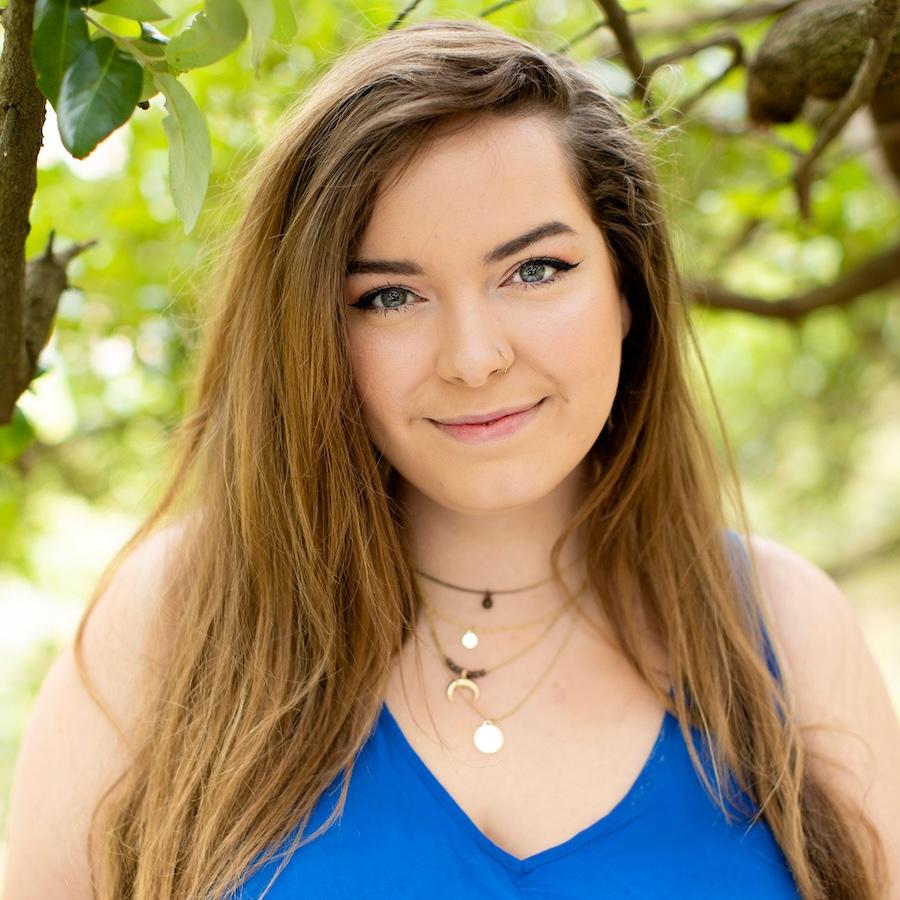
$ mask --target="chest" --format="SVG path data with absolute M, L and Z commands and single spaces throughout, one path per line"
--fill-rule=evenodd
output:
M 599 650 L 588 641 L 575 644 L 569 655 L 514 714 L 504 717 L 503 713 L 515 705 L 535 677 L 523 669 L 517 685 L 513 672 L 491 692 L 484 686 L 477 705 L 484 714 L 496 717 L 505 737 L 502 749 L 493 755 L 478 751 L 472 737 L 483 719 L 459 693 L 450 702 L 445 689 L 454 676 L 436 658 L 420 653 L 422 669 L 419 675 L 411 648 L 406 648 L 389 680 L 384 699 L 400 732 L 397 739 L 403 741 L 484 838 L 520 860 L 561 844 L 609 814 L 627 796 L 644 769 L 661 733 L 665 712 L 655 695 L 621 657 Z

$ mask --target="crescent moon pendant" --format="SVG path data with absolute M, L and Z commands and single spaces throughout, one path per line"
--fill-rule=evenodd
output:
M 480 693 L 480 689 L 476 683 L 470 679 L 466 678 L 457 678 L 448 685 L 447 692 L 448 699 L 452 702 L 454 693 L 457 688 L 464 688 L 468 689 L 472 692 L 474 700 L 478 700 Z

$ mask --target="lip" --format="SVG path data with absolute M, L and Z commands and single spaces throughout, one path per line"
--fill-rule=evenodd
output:
M 522 412 L 533 408 L 537 403 L 520 406 L 504 408 L 486 414 L 469 416 L 440 420 L 431 420 L 439 424 L 448 425 L 479 425 Z
M 508 437 L 516 433 L 537 415 L 546 397 L 532 406 L 516 412 L 501 416 L 486 424 L 450 424 L 435 420 L 429 420 L 440 430 L 451 437 L 466 443 L 485 443 Z

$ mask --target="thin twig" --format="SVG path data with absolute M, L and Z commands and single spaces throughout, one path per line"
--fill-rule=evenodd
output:
M 748 246 L 764 224 L 764 220 L 758 217 L 753 217 L 746 220 L 738 233 L 722 251 L 716 263 L 709 269 L 714 270 L 719 268 L 726 263 L 729 259 Z
M 689 42 L 683 44 L 666 53 L 653 58 L 645 64 L 651 73 L 662 66 L 696 55 L 699 52 L 714 46 L 725 46 L 732 50 L 733 55 L 739 59 L 743 59 L 743 47 L 739 38 L 732 32 L 723 32 L 697 41 Z
M 708 93 L 719 84 L 735 69 L 740 67 L 743 63 L 742 58 L 734 57 L 727 67 L 718 75 L 711 79 L 700 88 L 679 103 L 679 109 L 682 116 L 685 116 L 696 104 L 700 100 Z
M 635 35 L 641 37 L 656 34 L 669 35 L 689 30 L 693 28 L 718 23 L 739 23 L 753 21 L 784 12 L 797 4 L 800 0 L 776 0 L 776 2 L 764 2 L 752 4 L 740 4 L 729 9 L 710 9 L 675 17 L 657 19 L 644 25 L 635 26 L 634 31 Z
M 522 0 L 499 0 L 499 1 L 486 8 L 479 13 L 479 18 L 485 18 L 505 8 L 521 1 Z
M 389 24 L 386 30 L 395 30 L 403 21 L 419 4 L 420 0 L 412 0 Z
M 668 52 L 652 59 L 646 63 L 649 82 L 658 69 L 682 59 L 690 57 L 713 46 L 722 46 L 728 48 L 733 55 L 729 64 L 724 70 L 678 104 L 679 115 L 683 116 L 707 93 L 724 79 L 734 69 L 743 64 L 743 46 L 737 35 L 731 32 L 725 32 L 697 41 L 683 44 Z
M 606 19 L 600 19 L 590 26 L 572 37 L 557 48 L 556 52 L 561 55 L 568 54 L 575 46 L 595 33 L 608 25 Z
M 560 54 L 564 54 L 568 53 L 579 43 L 599 30 L 608 26 L 608 22 L 606 18 L 602 18 L 587 28 L 577 34 L 560 46 L 556 52 Z M 647 7 L 640 7 L 629 11 L 628 14 L 631 15 L 647 12 Z

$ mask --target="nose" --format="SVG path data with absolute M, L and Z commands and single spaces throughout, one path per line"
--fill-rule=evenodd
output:
M 483 297 L 469 297 L 443 305 L 438 329 L 437 372 L 444 380 L 459 382 L 475 387 L 481 386 L 493 372 L 505 370 L 511 361 L 510 353 L 506 353 L 506 363 L 498 349 L 509 344 L 497 310 Z

